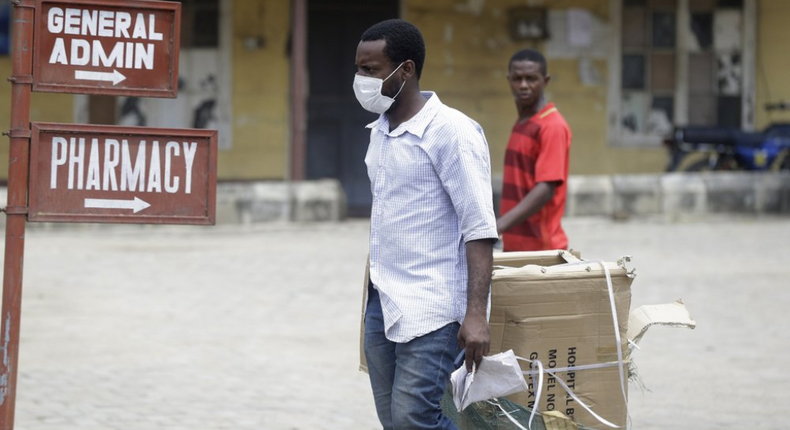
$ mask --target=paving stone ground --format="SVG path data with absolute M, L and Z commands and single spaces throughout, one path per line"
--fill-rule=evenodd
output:
M 360 299 L 368 225 L 364 220 L 340 223 L 210 227 L 101 226 L 85 228 L 30 228 L 27 235 L 16 425 L 17 430 L 213 430 L 376 429 L 377 423 L 366 376 L 357 370 Z M 573 246 L 587 258 L 614 260 L 629 253 L 638 275 L 633 285 L 633 305 L 670 302 L 682 297 L 698 324 L 696 331 L 655 327 L 646 335 L 634 357 L 648 391 L 630 385 L 630 411 L 633 429 L 785 429 L 790 343 L 787 309 L 790 305 L 790 219 L 724 218 L 671 223 L 658 220 L 622 222 L 576 218 L 565 222 Z

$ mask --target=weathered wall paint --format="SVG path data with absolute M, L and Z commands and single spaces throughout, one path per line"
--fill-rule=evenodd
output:
M 287 49 L 290 26 L 290 2 L 279 0 L 235 0 L 233 6 L 233 86 L 232 97 L 234 132 L 232 149 L 219 153 L 218 175 L 220 179 L 283 179 L 286 172 L 290 114 L 289 87 L 290 61 Z M 259 49 L 247 49 L 244 45 L 245 38 L 262 36 L 263 46 Z
M 492 155 L 492 170 L 501 174 L 507 141 L 516 116 L 515 106 L 506 80 L 507 64 L 511 55 L 521 48 L 533 48 L 546 52 L 546 43 L 515 42 L 509 37 L 508 8 L 520 6 L 542 6 L 562 10 L 573 7 L 588 9 L 599 21 L 608 22 L 609 0 L 555 0 L 549 1 L 487 0 L 405 0 L 405 18 L 419 27 L 425 36 L 427 48 L 427 58 L 421 88 L 436 91 L 445 103 L 462 111 L 480 123 L 486 131 Z M 606 105 L 607 101 L 607 59 L 548 58 L 549 73 L 553 77 L 546 93 L 549 100 L 555 102 L 571 126 L 574 137 L 571 153 L 571 174 L 601 174 L 612 173 L 657 172 L 664 168 L 665 154 L 663 148 L 618 148 L 610 146 L 607 141 Z M 583 84 L 584 71 L 580 72 L 580 66 L 591 67 L 600 78 L 600 85 Z M 606 39 L 593 43 L 609 43 Z
M 764 108 L 765 103 L 782 101 L 790 102 L 790 81 L 787 77 L 790 73 L 790 58 L 787 54 L 787 48 L 790 43 L 790 33 L 787 28 L 787 24 L 790 19 L 790 1 L 784 0 L 759 0 L 757 4 L 757 38 L 756 69 L 755 73 L 757 86 L 756 95 L 756 128 L 760 130 L 772 122 L 790 122 L 790 111 L 778 112 L 767 112 Z
M 501 173 L 505 146 L 516 114 L 505 77 L 508 58 L 518 49 L 529 47 L 545 50 L 544 43 L 513 42 L 508 35 L 507 9 L 518 6 L 545 6 L 553 9 L 588 8 L 600 21 L 609 22 L 609 0 L 402 0 L 404 17 L 420 27 L 426 39 L 428 56 L 421 87 L 437 91 L 444 102 L 467 113 L 484 127 L 490 144 L 494 173 Z M 290 63 L 287 47 L 290 24 L 290 3 L 282 0 L 233 0 L 233 82 L 232 95 L 234 140 L 231 150 L 219 152 L 219 179 L 282 179 L 286 173 L 289 132 L 289 102 Z M 619 148 L 608 145 L 606 120 L 608 61 L 598 58 L 587 62 L 601 78 L 601 85 L 584 84 L 579 70 L 584 64 L 577 58 L 549 58 L 549 69 L 553 80 L 547 91 L 548 98 L 556 103 L 571 125 L 574 135 L 571 162 L 571 174 L 600 174 L 662 171 L 666 156 L 662 148 Z M 756 123 L 759 129 L 771 121 L 790 121 L 790 112 L 769 114 L 762 108 L 767 101 L 790 100 L 790 84 L 785 77 L 790 61 L 783 51 L 790 38 L 784 27 L 790 16 L 790 2 L 783 0 L 758 0 L 757 17 Z M 34 121 L 73 122 L 73 95 L 33 93 L 31 117 Z M 10 103 L 0 103 L 0 126 L 7 131 L 10 114 Z M 11 76 L 11 58 L 3 56 L 0 60 L 0 76 Z M 263 45 L 261 49 L 246 49 L 243 42 L 250 37 L 262 37 Z M 7 177 L 7 150 L 0 150 L 0 180 Z M 10 84 L 0 85 L 0 99 L 10 100 Z

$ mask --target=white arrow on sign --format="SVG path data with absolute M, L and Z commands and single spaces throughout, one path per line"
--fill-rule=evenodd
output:
M 113 82 L 113 85 L 116 85 L 126 79 L 126 77 L 115 69 L 112 73 L 106 72 L 98 72 L 78 70 L 75 73 L 75 79 L 80 80 L 105 81 Z
M 136 197 L 133 200 L 102 199 L 92 199 L 86 198 L 84 204 L 86 208 L 119 209 L 133 209 L 133 212 L 136 213 L 151 206 L 150 204 Z

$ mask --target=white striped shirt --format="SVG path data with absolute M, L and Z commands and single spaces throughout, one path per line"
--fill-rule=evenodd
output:
M 370 143 L 365 160 L 370 178 L 373 197 L 370 238 L 370 279 L 380 294 L 387 339 L 401 343 L 434 331 L 452 322 L 462 322 L 466 312 L 468 278 L 465 245 L 468 241 L 497 238 L 496 221 L 493 209 L 489 151 L 482 127 L 464 114 L 441 103 L 438 96 L 431 92 L 422 92 L 428 100 L 419 113 L 390 132 L 386 113 L 367 126 L 371 131 Z

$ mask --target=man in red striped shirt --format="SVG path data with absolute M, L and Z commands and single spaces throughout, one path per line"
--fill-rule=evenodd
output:
M 497 222 L 497 229 L 502 238 L 505 251 L 530 251 L 554 249 L 568 249 L 568 239 L 561 226 L 561 219 L 565 210 L 567 181 L 569 169 L 569 153 L 571 142 L 571 131 L 567 123 L 553 103 L 547 103 L 544 96 L 544 89 L 550 82 L 545 57 L 537 51 L 526 49 L 517 52 L 510 60 L 508 79 L 517 107 L 518 119 L 512 130 L 506 151 L 501 204 L 501 216 Z

